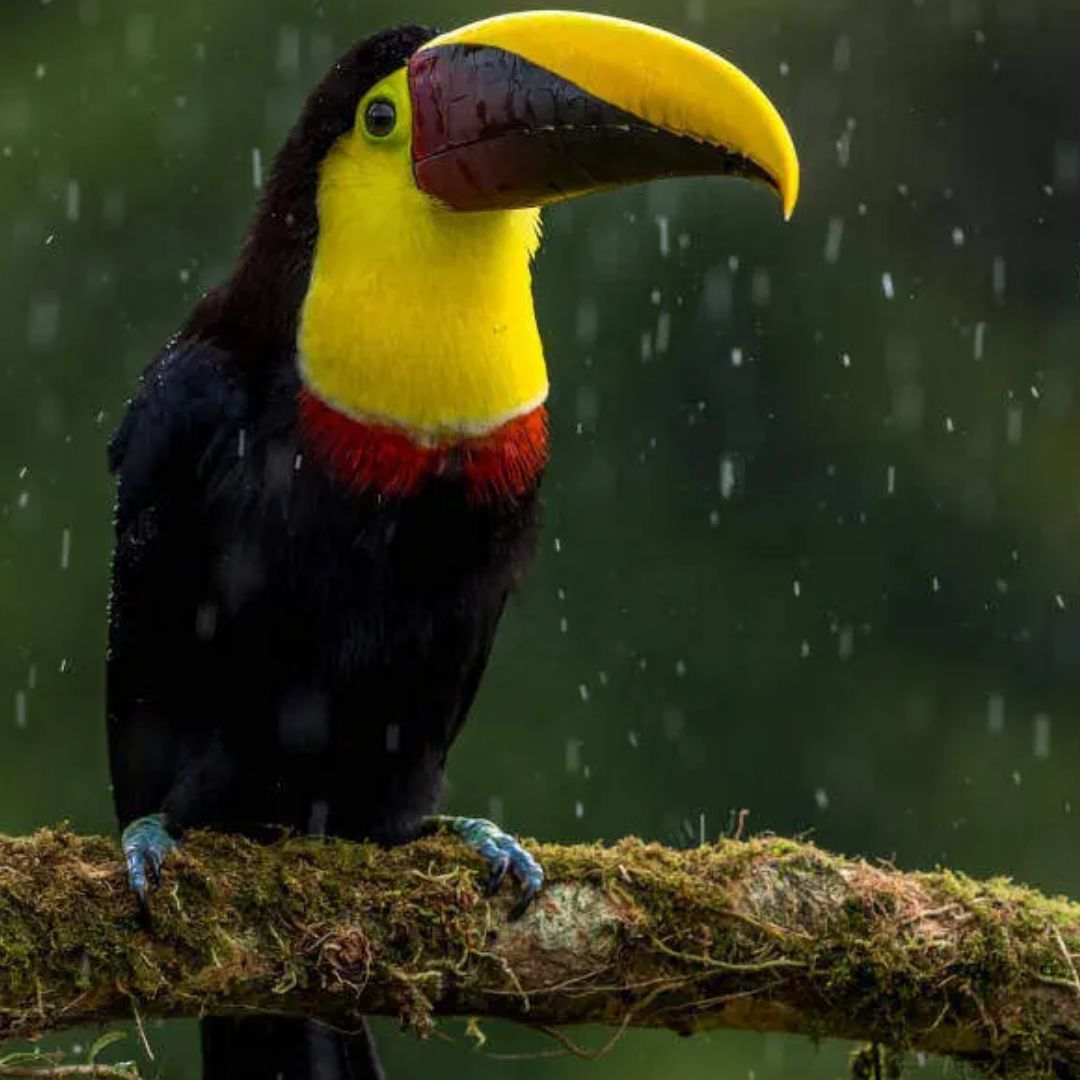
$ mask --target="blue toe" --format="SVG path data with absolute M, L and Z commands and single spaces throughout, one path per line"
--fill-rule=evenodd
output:
M 159 882 L 163 860 L 166 854 L 178 845 L 166 829 L 162 815 L 155 814 L 137 819 L 129 824 L 122 833 L 121 842 L 130 886 L 139 896 L 144 901 L 150 885 Z
M 511 912 L 511 918 L 519 917 L 529 906 L 541 890 L 544 882 L 544 872 L 537 860 L 512 836 L 490 821 L 478 818 L 446 817 L 437 820 L 448 827 L 488 862 L 488 890 L 493 893 L 497 890 L 508 873 L 518 884 L 520 895 Z
M 541 890 L 544 882 L 544 872 L 541 866 L 531 853 L 521 846 L 513 838 L 509 838 L 509 844 L 506 850 L 509 856 L 511 874 L 520 884 L 523 894 L 522 912 Z

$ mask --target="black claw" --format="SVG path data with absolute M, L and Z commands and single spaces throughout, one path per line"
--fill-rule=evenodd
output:
M 526 887 L 521 894 L 511 909 L 509 916 L 510 921 L 515 921 L 521 918 L 528 910 L 538 895 L 540 890 Z
M 489 872 L 485 890 L 489 896 L 498 892 L 511 867 L 511 861 L 509 855 L 501 853 L 489 863 Z

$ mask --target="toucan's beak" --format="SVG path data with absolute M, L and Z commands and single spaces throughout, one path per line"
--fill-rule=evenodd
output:
M 413 159 L 418 187 L 454 210 L 490 210 L 542 205 L 592 191 L 661 177 L 714 174 L 743 176 L 765 181 L 778 192 L 787 218 L 798 200 L 799 168 L 793 142 L 776 109 L 748 77 L 716 54 L 672 34 L 626 20 L 572 12 L 526 12 L 488 19 L 435 38 L 414 55 L 408 68 L 413 111 Z

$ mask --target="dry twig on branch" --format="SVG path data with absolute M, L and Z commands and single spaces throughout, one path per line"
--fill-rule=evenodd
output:
M 977 882 L 950 872 L 911 874 L 826 854 L 811 845 L 780 839 L 730 840 L 681 852 L 628 839 L 611 846 L 535 846 L 550 882 L 535 908 L 518 922 L 507 922 L 510 894 L 487 900 L 478 889 L 480 863 L 451 838 L 437 837 L 387 851 L 369 845 L 292 840 L 261 847 L 227 835 L 193 834 L 169 863 L 145 921 L 126 887 L 116 847 L 107 840 L 48 830 L 27 838 L 0 839 L 0 1038 L 30 1037 L 72 1026 L 154 1016 L 192 1016 L 265 1010 L 317 1018 L 347 1030 L 364 1014 L 393 1014 L 423 1035 L 444 1015 L 510 1019 L 547 1030 L 570 1024 L 664 1027 L 683 1034 L 724 1027 L 850 1038 L 956 1057 L 1000 1075 L 1080 1077 L 1080 906 L 1000 880 Z

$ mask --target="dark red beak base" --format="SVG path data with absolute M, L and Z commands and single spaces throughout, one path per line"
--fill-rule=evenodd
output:
M 417 187 L 452 209 L 462 211 L 497 210 L 543 205 L 590 191 L 669 176 L 715 174 L 747 176 L 772 182 L 760 168 L 742 156 L 688 137 L 658 129 L 635 115 L 603 101 L 565 79 L 510 52 L 493 47 L 458 44 L 425 49 L 412 56 L 408 69 L 413 112 L 413 162 Z

